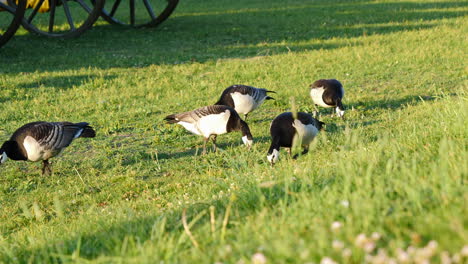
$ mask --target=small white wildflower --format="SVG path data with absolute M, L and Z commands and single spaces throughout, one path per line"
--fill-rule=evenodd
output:
M 340 222 L 336 221 L 334 221 L 331 225 L 331 229 L 333 232 L 337 232 L 341 229 L 342 225 Z
M 374 264 L 384 264 L 388 263 L 388 257 L 386 251 L 383 249 L 379 249 L 379 250 L 377 255 L 373 257 L 372 262 Z
M 460 251 L 461 256 L 466 257 L 468 257 L 468 245 L 465 245 Z
M 343 207 L 348 208 L 349 206 L 349 201 L 347 200 L 342 200 L 340 203 Z
M 365 257 L 365 263 L 373 263 L 374 257 L 372 255 L 366 254 Z
M 377 232 L 373 232 L 371 236 L 371 237 L 374 241 L 378 241 L 381 237 L 381 235 Z
M 364 243 L 363 247 L 361 248 L 363 248 L 365 252 L 369 253 L 373 251 L 375 248 L 375 243 L 372 241 L 366 241 L 368 242 Z
M 432 240 L 430 241 L 429 241 L 426 247 L 427 248 L 428 248 L 433 251 L 435 251 L 437 249 L 438 245 L 437 241 L 433 240 Z
M 365 234 L 362 233 L 358 235 L 355 239 L 355 245 L 358 247 L 363 248 L 364 245 L 367 241 L 368 240 Z
M 428 262 L 428 261 L 432 256 L 433 254 L 431 249 L 424 247 L 426 248 L 417 249 L 415 254 L 414 255 L 413 260 L 414 258 L 414 262 L 420 264 Z
M 267 261 L 266 256 L 261 253 L 255 253 L 252 257 L 252 263 L 255 264 L 265 264 Z
M 337 264 L 334 260 L 329 257 L 324 257 L 323 259 L 322 257 L 320 264 Z
M 347 248 L 343 249 L 343 250 L 341 254 L 343 258 L 347 259 L 347 258 L 351 257 L 352 253 L 351 249 Z
M 455 253 L 452 257 L 452 261 L 455 263 L 461 263 L 461 260 L 462 258 L 459 254 Z
M 411 256 L 415 255 L 417 250 L 414 246 L 409 246 L 407 249 L 407 253 Z
M 410 256 L 407 252 L 400 248 L 399 247 L 396 251 L 396 255 L 397 259 L 400 263 L 409 263 L 410 261 Z
M 440 253 L 440 259 L 442 264 L 451 264 L 452 262 L 451 257 L 450 259 L 450 254 L 446 251 L 444 251 Z
M 338 240 L 333 240 L 332 244 L 332 248 L 338 251 L 344 248 L 344 243 L 342 241 Z

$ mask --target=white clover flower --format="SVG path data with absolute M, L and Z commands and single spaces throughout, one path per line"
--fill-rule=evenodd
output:
M 455 263 L 461 263 L 461 260 L 462 258 L 459 254 L 455 253 L 452 257 L 452 261 Z
M 322 257 L 320 264 L 337 264 L 337 262 L 336 262 L 332 259 L 329 257 L 324 257 L 323 259 Z
M 375 243 L 372 241 L 366 241 L 368 242 L 364 243 L 363 247 L 361 248 L 363 248 L 365 252 L 369 253 L 373 251 L 375 248 Z
M 348 208 L 350 203 L 349 202 L 348 200 L 342 200 L 340 203 L 343 207 Z
M 342 241 L 338 240 L 333 240 L 332 244 L 332 248 L 338 251 L 344 248 L 344 243 Z
M 433 251 L 435 251 L 437 249 L 438 245 L 437 241 L 433 240 L 432 240 L 430 241 L 429 241 L 426 247 L 427 248 L 428 248 Z
M 461 256 L 466 257 L 468 257 L 468 245 L 465 245 L 460 251 Z
M 266 256 L 261 253 L 255 253 L 252 257 L 252 263 L 255 264 L 265 264 L 267 261 Z
M 441 262 L 439 263 L 446 264 L 451 264 L 452 262 L 451 257 L 450 259 L 450 254 L 446 251 L 444 251 L 440 253 L 440 258 Z
M 396 251 L 396 255 L 397 259 L 400 263 L 409 263 L 410 261 L 410 256 L 407 252 L 400 248 L 399 247 Z
M 343 249 L 343 250 L 341 254 L 343 258 L 347 259 L 347 258 L 351 257 L 352 253 L 351 249 L 347 248 Z
M 331 225 L 331 229 L 333 232 L 337 232 L 341 229 L 342 225 L 340 222 L 336 221 L 334 221 Z
M 381 235 L 377 232 L 373 232 L 371 236 L 371 237 L 374 241 L 378 241 L 381 237 Z
M 368 239 L 367 238 L 365 234 L 362 233 L 358 235 L 355 239 L 355 245 L 360 248 L 363 248 L 365 243 L 366 243 Z

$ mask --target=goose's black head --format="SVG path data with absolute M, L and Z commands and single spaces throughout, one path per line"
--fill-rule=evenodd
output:
M 241 131 L 242 135 L 242 140 L 245 145 L 250 148 L 252 146 L 253 142 L 253 138 L 248 125 L 245 121 L 241 119 L 236 111 L 232 108 L 228 107 L 228 108 L 231 113 L 231 114 L 226 127 L 227 132 L 236 131 Z
M 317 120 L 316 125 L 317 129 L 320 131 L 323 129 L 326 124 L 324 122 Z

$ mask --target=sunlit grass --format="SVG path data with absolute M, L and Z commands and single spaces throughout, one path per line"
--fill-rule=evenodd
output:
M 466 261 L 467 230 L 467 130 L 466 27 L 466 4 L 457 1 L 199 1 L 181 1 L 172 17 L 157 29 L 121 29 L 99 21 L 93 29 L 77 39 L 64 41 L 40 38 L 23 32 L 0 50 L 0 141 L 7 140 L 13 131 L 24 123 L 39 120 L 89 122 L 98 132 L 95 139 L 78 139 L 52 162 L 54 173 L 51 177 L 40 177 L 40 164 L 10 161 L 0 167 L 0 263 L 117 263 L 216 263 L 300 263 L 334 261 L 341 263 L 357 263 L 395 260 L 403 264 L 405 257 L 416 263 L 429 259 L 435 264 L 444 260 Z M 248 117 L 255 144 L 250 152 L 242 145 L 240 132 L 218 136 L 220 152 L 199 156 L 202 139 L 189 133 L 179 126 L 165 124 L 163 118 L 167 115 L 215 103 L 224 87 L 240 83 L 276 90 L 275 101 L 268 101 Z M 322 109 L 322 119 L 328 126 L 313 143 L 309 154 L 292 161 L 283 151 L 279 162 L 272 168 L 265 159 L 269 141 L 269 124 L 275 116 L 290 109 L 292 97 L 300 111 L 313 111 L 308 86 L 319 78 L 338 78 L 345 86 L 346 121 L 330 117 L 328 109 Z M 190 236 L 181 221 L 184 208 Z

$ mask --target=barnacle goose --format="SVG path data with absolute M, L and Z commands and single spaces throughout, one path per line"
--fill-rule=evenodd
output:
M 43 161 L 42 174 L 51 174 L 52 170 L 49 163 L 49 159 L 58 155 L 62 150 L 70 145 L 73 140 L 79 137 L 91 138 L 95 136 L 95 132 L 91 126 L 85 122 L 76 123 L 66 122 L 48 122 L 40 121 L 26 124 L 15 131 L 9 140 L 4 142 L 0 149 L 0 164 L 3 164 L 8 158 L 13 160 L 36 161 Z
M 247 115 L 251 112 L 257 108 L 266 100 L 273 100 L 275 99 L 267 95 L 267 93 L 275 93 L 274 91 L 270 91 L 262 88 L 256 88 L 251 86 L 243 85 L 232 85 L 224 90 L 219 100 L 214 105 L 225 105 L 234 108 L 238 114 L 244 114 L 245 121 L 247 119 Z
M 270 132 L 272 138 L 270 147 L 268 151 L 267 158 L 272 165 L 278 161 L 280 147 L 288 148 L 288 152 L 291 153 L 291 147 L 295 144 L 300 144 L 303 149 L 302 155 L 308 152 L 309 145 L 313 139 L 318 133 L 321 130 L 324 123 L 314 118 L 309 114 L 302 112 L 298 112 L 295 119 L 292 112 L 286 112 L 277 116 L 271 123 Z
M 243 136 L 242 139 L 245 145 L 246 145 L 250 148 L 253 142 L 253 138 L 250 131 L 248 124 L 240 118 L 237 112 L 231 107 L 223 105 L 213 105 L 202 107 L 192 111 L 169 115 L 165 119 L 169 124 L 176 123 L 182 125 L 184 128 L 193 133 L 204 137 L 203 154 L 206 154 L 206 144 L 212 136 L 214 148 L 216 152 L 216 139 L 217 135 L 240 130 Z
M 311 87 L 310 95 L 314 104 L 322 107 L 329 108 L 335 108 L 336 113 L 339 117 L 344 118 L 344 109 L 342 101 L 344 94 L 344 90 L 342 84 L 338 80 L 334 79 L 320 79 L 311 84 L 310 89 Z

